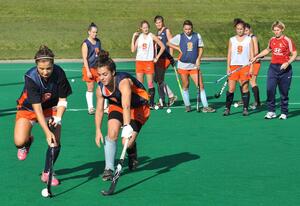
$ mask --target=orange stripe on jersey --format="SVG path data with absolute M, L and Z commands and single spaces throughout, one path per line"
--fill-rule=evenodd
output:
M 139 96 L 147 100 L 149 100 L 149 94 L 144 89 L 140 88 L 133 84 L 131 88 L 132 88 L 132 92 L 133 92 Z
M 24 101 L 27 99 L 28 95 L 27 96 L 27 91 L 26 91 L 24 92 L 23 92 L 21 96 L 18 100 L 17 110 L 18 109 L 20 109 L 23 105 Z

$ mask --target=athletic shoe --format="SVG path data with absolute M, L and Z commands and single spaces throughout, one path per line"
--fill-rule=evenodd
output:
M 204 113 L 214 113 L 216 110 L 214 108 L 207 106 L 209 107 L 203 107 L 201 111 Z
M 261 104 L 256 103 L 258 102 L 254 102 L 251 106 L 250 104 L 250 108 L 253 110 L 254 110 L 260 107 L 261 106 L 263 105 Z
M 111 181 L 113 178 L 113 170 L 109 169 L 105 169 L 102 175 L 102 180 L 105 181 Z
M 243 116 L 248 116 L 249 114 L 249 113 L 247 108 L 244 108 L 243 111 Z
M 163 109 L 166 104 L 164 103 L 162 104 L 159 102 L 155 105 L 158 106 L 159 109 Z
M 274 112 L 267 112 L 267 114 L 263 117 L 266 119 L 271 119 L 276 118 L 276 113 Z
M 32 144 L 33 140 L 33 136 L 30 136 L 29 139 L 30 142 L 28 146 L 25 146 L 19 149 L 18 150 L 17 155 L 18 159 L 22 161 L 25 160 L 29 152 L 31 144 Z
M 129 170 L 134 171 L 132 170 L 136 170 L 138 165 L 138 161 L 137 161 L 136 157 L 132 157 L 131 155 L 128 155 L 128 166 Z
M 177 96 L 172 96 L 174 97 L 170 97 L 169 100 L 169 106 L 172 106 L 175 102 L 177 100 Z
M 279 117 L 279 119 L 284 120 L 288 119 L 287 118 L 287 115 L 285 114 L 281 114 Z
M 89 108 L 88 111 L 89 116 L 90 115 L 94 115 L 95 113 L 95 108 L 91 107 L 93 108 Z
M 49 172 L 45 173 L 47 172 L 42 172 L 41 179 L 41 181 L 47 183 L 48 181 L 49 176 Z M 56 186 L 60 184 L 59 180 L 57 178 L 56 179 L 54 175 L 52 175 L 52 180 L 51 184 L 52 186 Z
M 226 108 L 225 109 L 225 110 L 223 114 L 223 116 L 227 116 L 230 115 L 230 109 Z
M 191 106 L 186 106 L 186 112 L 191 112 Z

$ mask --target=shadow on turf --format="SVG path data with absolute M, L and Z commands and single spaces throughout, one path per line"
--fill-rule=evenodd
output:
M 119 190 L 113 194 L 117 194 L 136 186 L 155 177 L 168 172 L 173 168 L 174 168 L 181 164 L 191 161 L 199 159 L 200 157 L 199 155 L 193 154 L 186 152 L 176 154 L 168 155 L 152 159 L 149 157 L 143 157 L 139 158 L 139 165 L 138 169 L 133 172 L 137 172 L 145 170 L 157 170 L 154 175 L 152 175 L 139 181 Z M 123 175 L 124 175 L 130 172 L 129 171 L 128 169 L 124 171 Z

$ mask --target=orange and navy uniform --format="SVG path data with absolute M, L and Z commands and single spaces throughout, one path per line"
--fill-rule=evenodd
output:
M 109 107 L 108 109 L 109 115 L 108 119 L 118 119 L 122 124 L 123 118 L 122 113 L 123 115 L 122 102 L 122 95 L 120 91 L 119 86 L 120 82 L 125 79 L 130 79 L 133 84 L 132 84 L 131 88 L 132 92 L 131 99 L 131 120 L 135 122 L 137 121 L 141 126 L 146 122 L 149 117 L 150 113 L 149 102 L 149 96 L 145 88 L 142 83 L 138 81 L 135 77 L 125 72 L 117 72 L 115 76 L 115 90 L 112 94 L 108 90 L 101 82 L 97 82 L 100 87 L 102 94 L 104 98 L 108 99 L 109 103 Z M 134 125 L 133 128 L 136 132 Z
M 258 76 L 260 70 L 261 64 L 261 63 L 259 60 L 257 63 L 256 61 L 253 65 L 253 72 L 252 72 L 254 76 Z M 258 53 L 260 53 L 260 46 L 258 41 Z M 252 38 L 256 37 L 253 33 L 250 37 Z M 255 53 L 254 55 L 256 55 Z
M 155 66 L 160 69 L 167 69 L 171 63 L 167 54 L 171 53 L 170 52 L 170 49 L 168 45 L 167 44 L 168 40 L 167 35 L 167 29 L 169 29 L 165 27 L 160 34 L 158 31 L 157 35 L 160 40 L 161 40 L 165 47 L 165 50 L 156 63 Z M 160 49 L 159 45 L 157 45 L 157 54 L 159 53 Z
M 88 51 L 87 58 L 89 68 L 92 75 L 92 79 L 88 78 L 86 70 L 86 69 L 83 65 L 82 72 L 82 80 L 86 82 L 97 82 L 99 77 L 97 72 L 96 69 L 96 64 L 99 53 L 102 48 L 101 45 L 101 41 L 97 38 L 95 40 L 96 42 L 97 43 L 93 44 L 88 40 L 90 39 L 85 39 L 83 43 L 85 43 L 87 46 Z
M 45 117 L 50 117 L 56 114 L 56 106 L 58 102 L 59 98 L 65 98 L 71 94 L 72 90 L 70 85 L 62 68 L 54 64 L 53 67 L 53 71 L 50 77 L 46 81 L 40 76 L 36 66 L 27 71 L 25 75 L 25 84 L 22 92 L 20 96 L 17 101 L 17 112 L 16 119 L 23 118 L 28 119 L 32 121 L 36 121 L 36 116 L 33 110 L 32 104 L 42 103 L 41 104 Z

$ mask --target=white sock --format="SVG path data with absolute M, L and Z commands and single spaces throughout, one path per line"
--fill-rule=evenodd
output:
M 91 92 L 87 91 L 86 94 L 86 99 L 88 107 L 88 109 L 94 108 L 93 107 L 93 92 Z
M 108 100 L 106 98 L 104 101 L 104 109 L 108 108 Z
M 167 84 L 165 84 L 166 86 L 167 93 L 169 98 L 175 97 L 174 96 L 174 94 Z
M 105 169 L 109 169 L 114 170 L 115 154 L 116 156 L 117 145 L 116 141 L 111 140 L 107 137 L 105 137 L 104 151 L 105 155 Z
M 206 94 L 204 89 L 202 90 L 201 90 L 200 94 L 201 100 L 203 107 L 208 107 L 208 104 Z
M 183 90 L 183 99 L 185 106 L 190 106 L 191 105 L 190 102 L 189 95 L 189 91 L 187 90 Z

